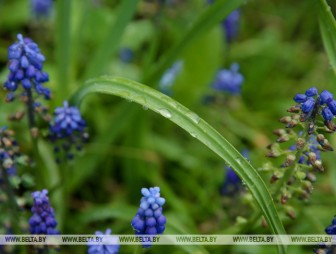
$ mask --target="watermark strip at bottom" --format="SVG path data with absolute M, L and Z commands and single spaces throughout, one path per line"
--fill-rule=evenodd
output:
M 94 245 L 137 245 L 141 244 L 160 245 L 310 245 L 325 244 L 327 245 L 336 244 L 336 235 L 254 235 L 98 235 L 100 236 L 94 235 L 0 235 L 0 245 L 88 245 L 86 244 Z

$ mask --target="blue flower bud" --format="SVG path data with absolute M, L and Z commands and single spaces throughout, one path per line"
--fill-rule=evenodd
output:
M 313 87 L 309 88 L 307 91 L 306 89 L 305 95 L 309 97 L 312 97 L 318 94 L 318 89 L 316 87 Z
M 296 94 L 294 98 L 294 101 L 298 103 L 303 103 L 307 100 L 307 96 L 304 94 Z
M 307 113 L 308 113 L 313 109 L 315 104 L 315 100 L 312 98 L 311 97 L 307 98 L 307 101 L 302 104 L 302 112 Z
M 333 114 L 336 115 L 336 101 L 334 100 L 330 100 L 327 104 L 328 107 Z
M 333 116 L 333 114 L 329 108 L 323 108 L 322 111 L 322 115 L 325 120 L 328 121 L 332 120 Z
M 327 103 L 333 99 L 333 94 L 326 90 L 322 91 L 324 92 L 321 92 L 320 96 L 321 100 L 321 104 Z

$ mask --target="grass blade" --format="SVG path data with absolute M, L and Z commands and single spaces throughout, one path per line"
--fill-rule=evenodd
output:
M 67 94 L 69 82 L 70 73 L 69 69 L 70 65 L 70 31 L 71 27 L 70 26 L 71 4 L 72 1 L 66 0 L 58 0 L 57 3 L 57 12 L 56 16 L 57 24 L 56 40 L 56 44 L 57 74 L 58 90 L 64 92 L 64 94 Z
M 319 21 L 321 33 L 324 45 L 332 68 L 335 74 L 336 74 L 336 22 L 331 10 L 330 6 L 327 4 L 326 0 L 319 0 Z
M 194 113 L 171 98 L 149 87 L 131 80 L 119 77 L 101 77 L 95 79 L 89 80 L 86 85 L 81 88 L 72 96 L 71 103 L 79 107 L 82 100 L 88 95 L 94 93 L 99 93 L 115 95 L 138 103 L 160 114 L 175 123 L 203 143 L 210 149 L 227 162 L 235 171 L 246 184 L 258 204 L 274 234 L 286 234 L 279 217 L 271 196 L 264 182 L 258 173 L 246 159 L 222 136 L 206 122 Z M 281 245 L 277 247 L 280 254 L 285 253 L 285 247 Z

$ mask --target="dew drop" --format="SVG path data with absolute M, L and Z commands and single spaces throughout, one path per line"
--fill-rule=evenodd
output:
M 193 132 L 190 132 L 190 135 L 195 138 L 198 136 Z
M 145 110 L 148 110 L 148 107 L 147 106 L 143 106 L 144 111 Z
M 197 114 L 193 113 L 192 113 L 188 114 L 188 115 L 193 122 L 197 124 L 200 122 L 200 118 Z
M 162 108 L 164 109 L 159 109 L 158 112 L 163 116 L 167 118 L 171 118 L 172 116 L 171 112 L 169 110 Z

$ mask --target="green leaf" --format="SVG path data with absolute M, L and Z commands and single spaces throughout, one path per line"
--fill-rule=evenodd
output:
M 264 182 L 258 173 L 246 159 L 222 136 L 212 127 L 206 122 L 194 113 L 173 99 L 149 87 L 134 81 L 119 77 L 104 77 L 96 78 L 88 81 L 86 85 L 81 88 L 72 96 L 71 103 L 79 107 L 81 102 L 86 96 L 94 93 L 98 93 L 115 95 L 140 104 L 160 114 L 175 123 L 186 131 L 190 133 L 190 135 L 203 143 L 210 149 L 226 161 L 227 164 L 231 166 L 248 187 L 272 230 L 276 234 L 286 234 L 279 217 L 271 196 Z M 281 245 L 278 248 L 279 253 L 285 253 L 285 247 Z
M 324 45 L 332 68 L 336 75 L 336 22 L 334 17 L 331 11 L 331 9 L 326 0 L 319 0 L 319 18 L 320 28 Z

